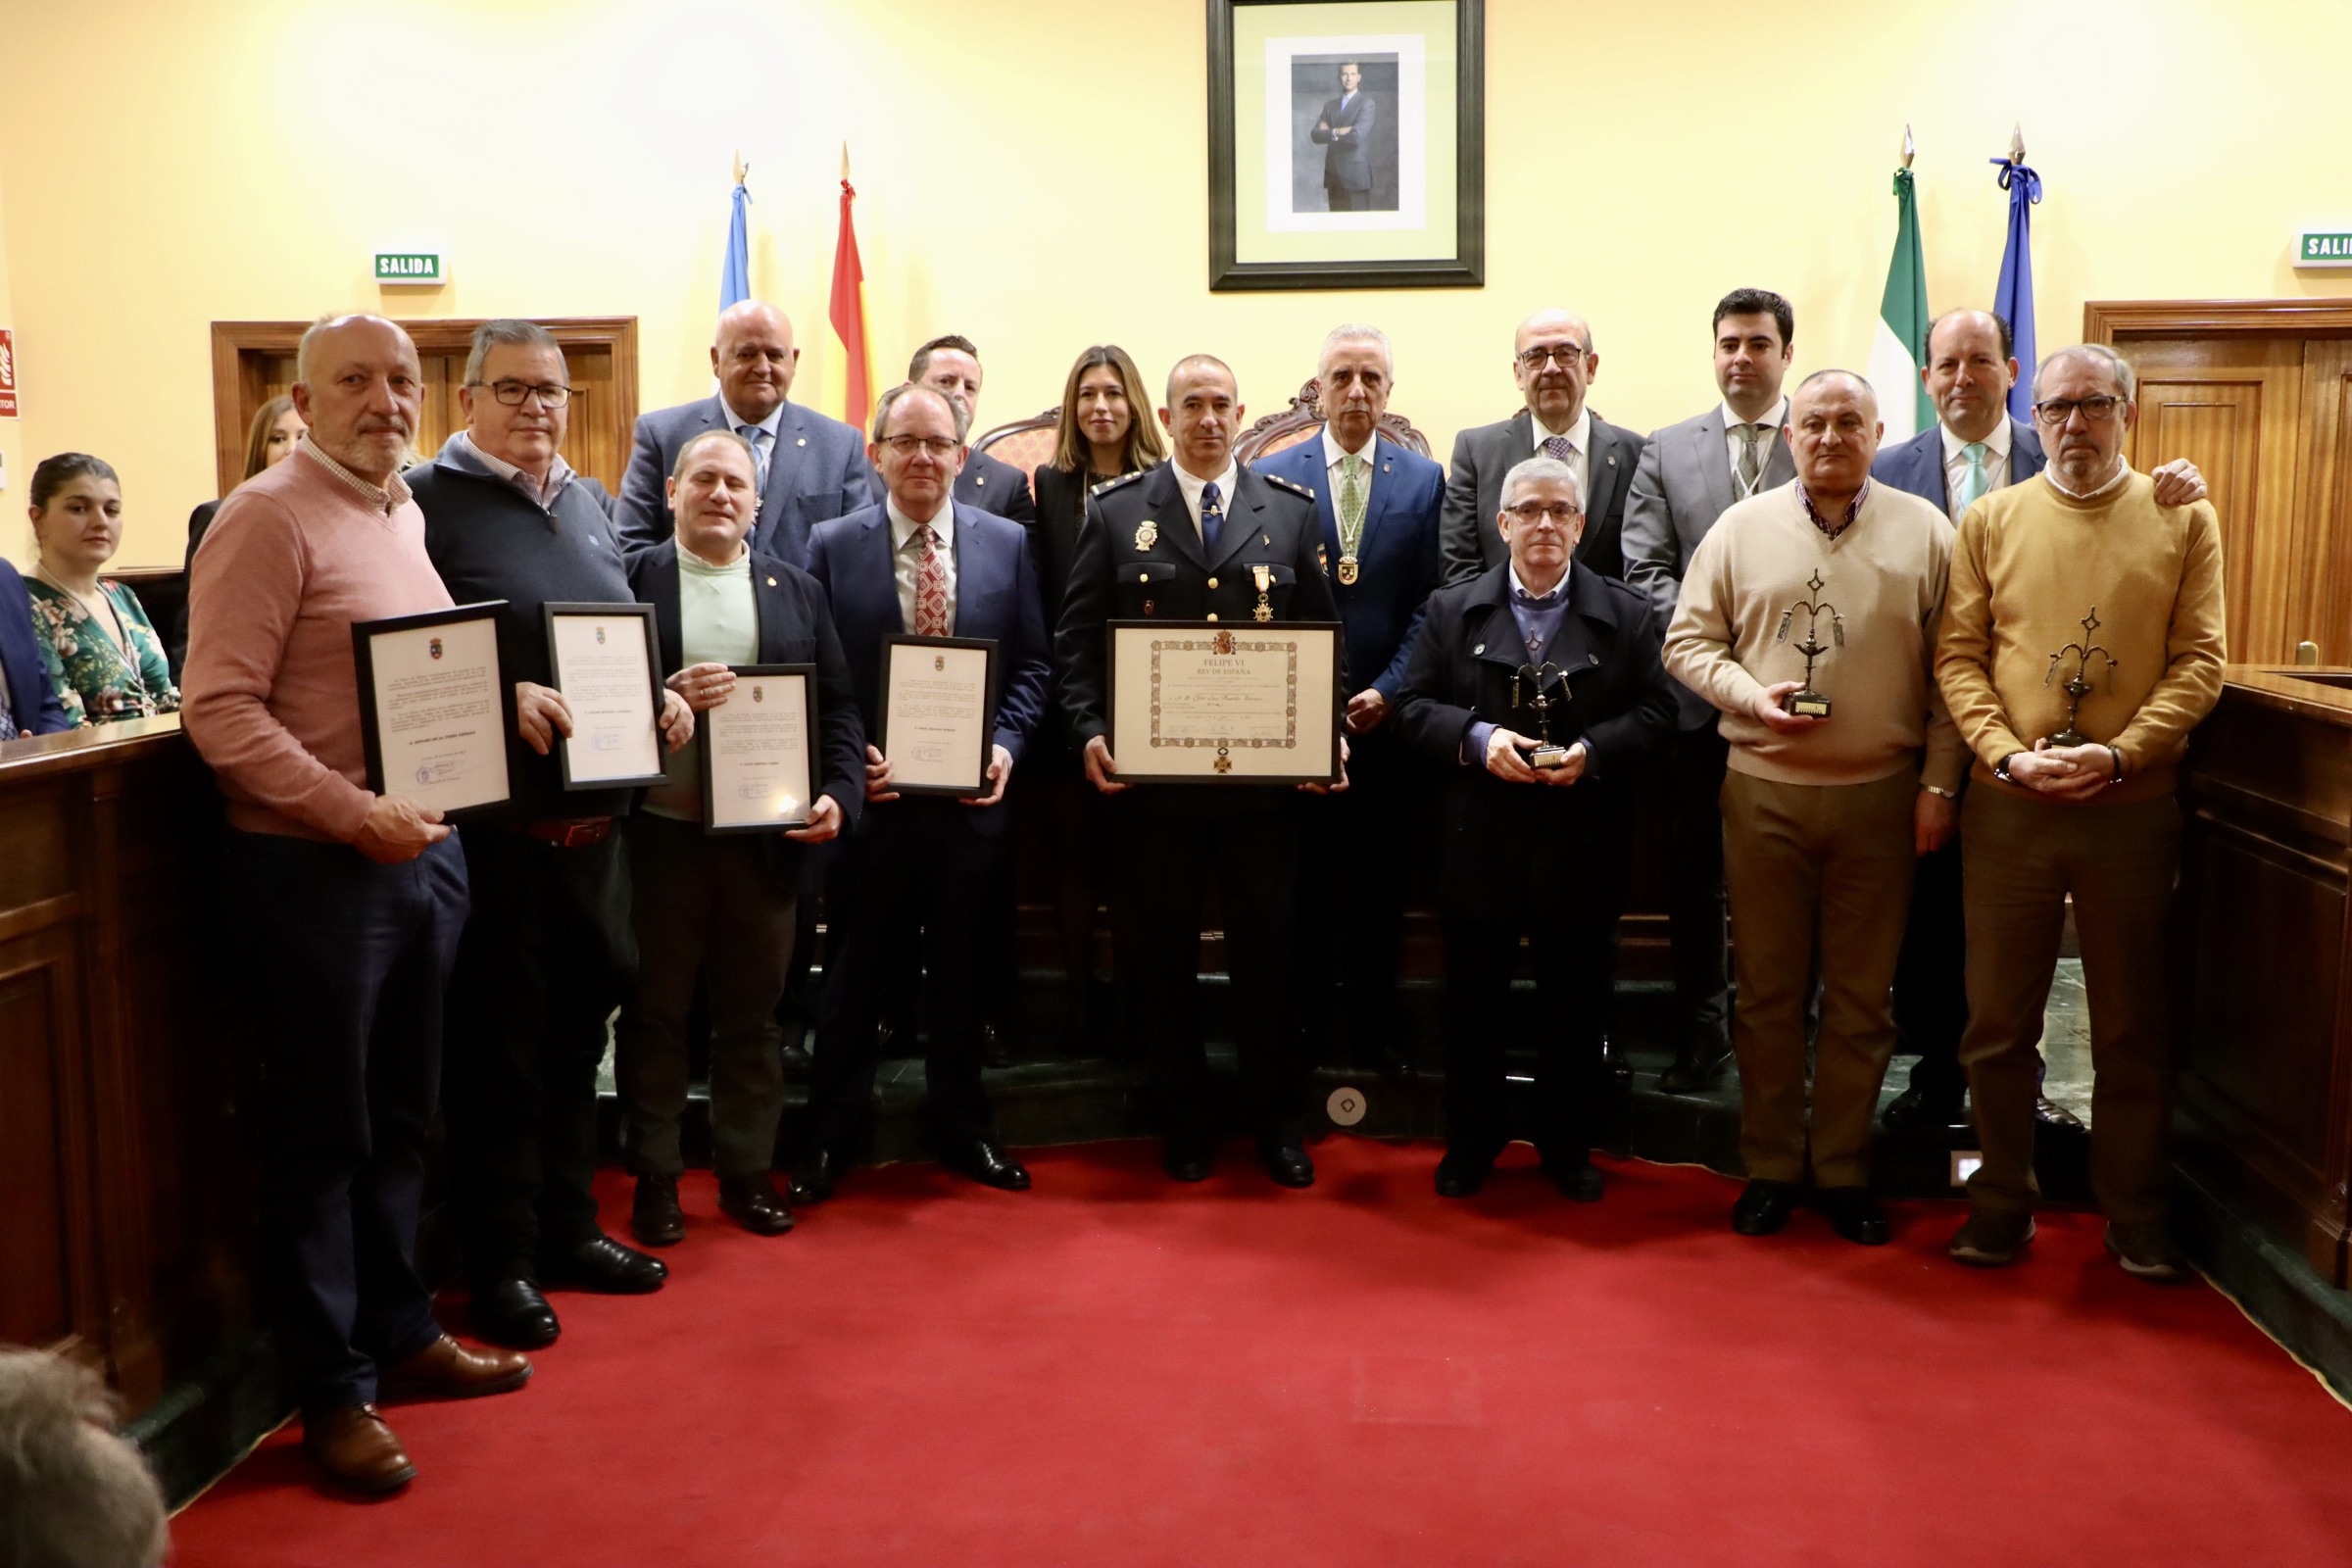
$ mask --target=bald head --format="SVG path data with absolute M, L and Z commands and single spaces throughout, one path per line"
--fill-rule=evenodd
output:
M 790 320 L 780 310 L 760 301 L 744 300 L 720 313 L 710 361 L 726 405 L 740 419 L 755 423 L 765 420 L 787 398 L 797 369 L 799 354 Z
M 411 338 L 398 324 L 369 314 L 321 318 L 305 333 L 297 352 L 297 380 L 289 391 L 315 446 L 366 480 L 382 486 L 396 470 L 419 424 L 422 384 L 420 362 Z
M 1514 341 L 1514 377 L 1532 414 L 1549 432 L 1565 433 L 1582 415 L 1589 386 L 1596 376 L 1598 360 L 1589 325 L 1582 318 L 1560 308 L 1546 308 L 1531 315 L 1518 326 Z
M 1174 461 L 1187 471 L 1201 479 L 1216 480 L 1232 462 L 1232 445 L 1245 416 L 1234 374 L 1223 362 L 1207 354 L 1195 354 L 1178 361 L 1169 373 L 1165 405 L 1158 415 L 1169 433 Z

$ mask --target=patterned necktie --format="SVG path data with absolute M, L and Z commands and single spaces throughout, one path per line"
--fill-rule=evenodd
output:
M 949 635 L 949 600 L 945 565 L 937 549 L 937 535 L 929 524 L 918 524 L 912 539 L 918 549 L 915 578 L 915 615 L 914 636 L 943 637 Z
M 1761 424 L 1752 422 L 1734 425 L 1733 430 L 1742 442 L 1740 455 L 1736 471 L 1739 497 L 1743 499 L 1754 494 L 1760 479 L 1758 453 L 1759 439 L 1764 428 Z
M 738 432 L 751 447 L 755 459 L 756 478 L 756 490 L 763 495 L 767 468 L 767 457 L 762 442 L 763 431 L 758 425 L 746 424 L 738 427 Z
M 1964 513 L 1976 501 L 1987 493 L 1990 487 L 1990 476 L 1984 463 L 1988 449 L 1984 442 L 1971 442 L 1964 445 L 1963 452 L 1969 466 L 1962 479 L 1957 511 Z
M 1204 550 L 1212 556 L 1218 548 L 1223 520 L 1220 486 L 1212 481 L 1203 485 L 1200 497 L 1200 529 Z
M 1366 512 L 1366 495 L 1363 476 L 1365 461 L 1355 454 L 1344 454 L 1342 461 L 1343 475 L 1339 501 L 1340 543 L 1343 557 L 1352 559 L 1357 557 Z
M 1547 436 L 1542 444 L 1543 455 L 1559 462 L 1570 463 L 1574 449 L 1569 440 L 1563 436 Z

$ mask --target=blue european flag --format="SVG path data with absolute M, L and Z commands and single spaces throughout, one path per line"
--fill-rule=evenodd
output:
M 2037 366 L 2031 255 L 2031 206 L 2041 201 L 2041 183 L 2036 172 L 2023 164 L 2024 150 L 2021 136 L 2013 138 L 2011 156 L 1989 160 L 1999 168 L 1998 184 L 2009 193 L 2007 239 L 1994 298 L 1994 311 L 2010 323 L 2016 359 L 2023 372 L 2008 396 L 2009 411 L 2015 418 L 2032 422 L 2032 378 Z
M 720 295 L 720 312 L 751 297 L 749 275 L 747 204 L 749 200 L 747 188 L 739 176 L 733 190 L 731 218 L 722 269 Z

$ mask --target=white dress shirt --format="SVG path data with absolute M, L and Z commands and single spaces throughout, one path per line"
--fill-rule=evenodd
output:
M 1198 536 L 1200 528 L 1200 496 L 1206 481 L 1195 476 L 1180 464 L 1171 460 L 1169 466 L 1175 477 Z M 1239 466 L 1229 461 L 1228 468 L 1214 480 L 1220 491 L 1220 509 L 1230 521 Z
M 535 479 L 526 471 L 490 454 L 471 441 L 469 432 L 458 431 L 452 439 L 463 440 L 473 456 L 499 477 L 519 489 L 543 510 L 552 512 L 557 498 L 575 475 L 559 453 L 554 457 L 544 482 Z
M 751 438 L 756 454 L 757 472 L 762 495 L 767 475 L 772 469 L 775 450 L 780 437 L 781 402 L 764 420 L 749 421 L 737 414 L 726 402 L 722 394 L 720 401 L 729 430 L 741 435 L 746 424 L 751 425 L 757 434 Z
M 1969 466 L 1965 451 L 1967 444 L 1946 425 L 1939 423 L 1948 511 L 1956 525 L 1966 509 L 1961 505 L 1962 487 Z M 1988 494 L 2009 484 L 2013 430 L 2010 418 L 2005 414 L 1984 443 L 1986 450 L 1984 466 L 1988 482 L 1984 493 Z
M 1756 422 L 1765 426 L 1765 433 L 1758 445 L 1758 477 L 1755 490 L 1747 494 L 1760 493 L 1764 487 L 1764 471 L 1769 467 L 1773 444 L 1788 420 L 1789 399 L 1784 394 L 1777 407 Z M 1739 493 L 1738 478 L 1740 459 L 1743 443 L 1736 428 L 1742 420 L 1727 402 L 1720 406 L 1726 428 L 1727 456 L 1734 480 L 1735 500 L 1747 499 L 1747 495 Z
M 1377 431 L 1366 440 L 1362 448 L 1350 455 L 1340 445 L 1327 421 L 1320 434 L 1335 524 L 1341 514 L 1339 501 L 1344 475 L 1342 466 L 1345 457 L 1352 455 L 1360 459 L 1364 466 L 1361 475 L 1367 518 L 1376 464 L 1378 437 Z M 1230 491 L 1220 491 L 1230 499 Z
M 920 549 L 914 542 L 917 521 L 902 511 L 894 497 L 886 498 L 886 510 L 893 540 L 894 574 L 904 627 L 911 634 L 917 623 L 916 603 Z M 953 636 L 956 618 L 956 571 L 953 544 L 954 534 L 953 500 L 943 498 L 938 514 L 929 523 L 937 538 L 936 550 L 944 569 L 948 608 L 945 634 Z
M 1589 465 L 1592 416 L 1588 406 L 1580 409 L 1578 416 L 1566 430 L 1558 431 L 1549 430 L 1531 408 L 1532 453 L 1543 456 L 1545 441 L 1555 436 L 1565 437 L 1572 449 L 1567 464 L 1576 473 L 1580 497 L 1589 497 Z

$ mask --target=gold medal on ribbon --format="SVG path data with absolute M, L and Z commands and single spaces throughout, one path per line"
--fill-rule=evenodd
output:
M 1344 555 L 1339 563 L 1338 573 L 1338 581 L 1343 585 L 1354 585 L 1359 579 L 1359 564 L 1352 555 Z
M 1134 536 L 1135 548 L 1141 551 L 1150 551 L 1155 543 L 1158 533 L 1156 523 L 1152 520 L 1148 518 L 1137 525 Z
M 1274 616 L 1268 599 L 1272 582 L 1271 568 L 1263 564 L 1255 564 L 1250 567 L 1258 598 L 1252 614 L 1256 620 L 1262 622 L 1270 621 Z

